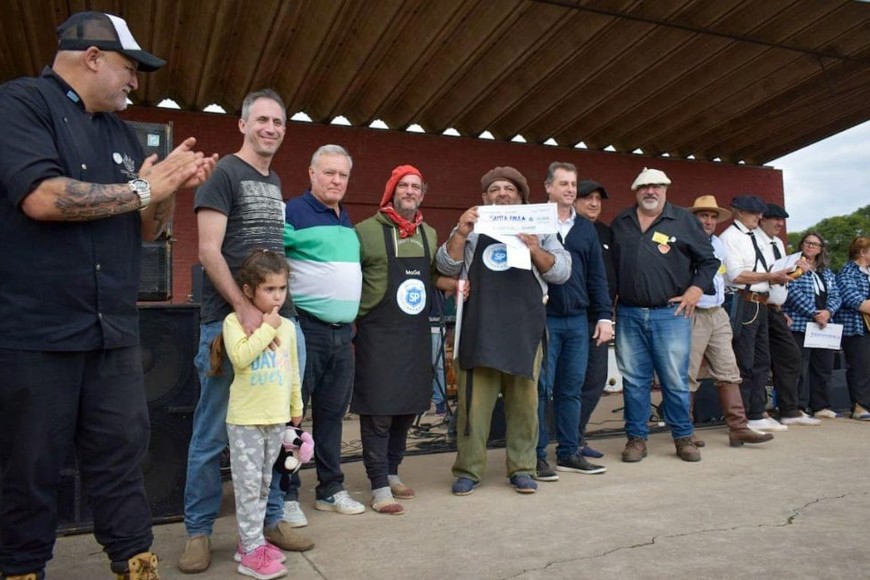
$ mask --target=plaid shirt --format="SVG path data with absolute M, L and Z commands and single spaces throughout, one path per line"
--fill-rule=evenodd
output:
M 791 330 L 797 332 L 806 332 L 807 323 L 812 321 L 813 316 L 820 310 L 816 307 L 816 300 L 814 284 L 814 276 L 809 272 L 788 284 L 788 296 L 783 308 L 784 312 L 793 319 Z M 841 296 L 833 273 L 830 269 L 826 269 L 821 272 L 817 272 L 824 282 L 827 293 L 825 307 L 833 317 L 841 306 Z
M 859 269 L 858 265 L 854 261 L 850 261 L 841 269 L 836 278 L 842 301 L 841 309 L 835 315 L 834 322 L 844 325 L 843 336 L 860 336 L 866 334 L 861 314 L 857 309 L 863 300 L 870 298 L 870 277 Z

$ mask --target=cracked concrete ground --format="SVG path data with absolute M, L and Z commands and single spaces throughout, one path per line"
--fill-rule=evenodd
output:
M 593 445 L 606 453 L 607 474 L 591 476 L 560 472 L 560 482 L 541 483 L 537 495 L 518 495 L 505 482 L 503 449 L 490 450 L 487 478 L 470 497 L 455 497 L 450 494 L 452 453 L 408 457 L 402 467 L 403 480 L 418 491 L 417 499 L 405 503 L 406 514 L 397 518 L 371 512 L 350 517 L 313 510 L 314 471 L 304 470 L 302 500 L 310 525 L 302 530 L 318 543 L 311 552 L 288 554 L 289 577 L 300 580 L 373 578 L 422 580 L 450 578 L 501 579 L 604 579 L 759 578 L 770 575 L 780 579 L 870 578 L 870 452 L 870 424 L 840 418 L 824 421 L 822 427 L 792 427 L 765 446 L 729 448 L 724 426 L 698 431 L 707 442 L 701 463 L 680 462 L 667 433 L 651 435 L 648 458 L 637 464 L 624 464 L 618 459 L 625 440 L 620 437 L 596 440 Z M 186 539 L 182 524 L 155 526 L 155 549 L 161 557 L 161 578 L 239 579 L 231 558 L 237 541 L 231 507 L 218 521 L 213 538 L 213 564 L 207 572 L 194 577 L 184 576 L 175 566 Z M 109 577 L 106 559 L 91 535 L 59 538 L 48 578 L 93 579 Z M 362 463 L 345 463 L 346 485 L 357 499 L 367 502 L 369 495 Z M 607 408 L 595 416 L 613 420 Z M 604 399 L 612 409 L 619 397 Z

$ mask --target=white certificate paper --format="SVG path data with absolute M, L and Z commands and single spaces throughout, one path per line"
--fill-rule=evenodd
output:
M 801 252 L 797 252 L 786 256 L 775 261 L 772 267 L 771 266 L 771 271 L 777 271 L 785 269 L 792 271 L 795 269 L 797 262 L 802 256 Z
M 556 234 L 558 230 L 558 220 L 557 205 L 553 203 L 544 203 L 542 204 L 503 205 L 494 205 L 478 206 L 478 220 L 473 228 L 475 232 L 493 237 L 506 235 L 527 234 Z
M 840 347 L 843 329 L 842 324 L 829 323 L 822 329 L 816 322 L 808 322 L 805 334 L 804 347 L 838 350 Z

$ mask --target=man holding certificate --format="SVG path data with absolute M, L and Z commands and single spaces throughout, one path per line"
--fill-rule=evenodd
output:
M 468 302 L 463 305 L 461 322 L 457 313 L 458 396 L 457 455 L 452 471 L 456 479 L 451 489 L 455 495 L 469 495 L 480 482 L 486 467 L 486 448 L 492 412 L 499 394 L 503 397 L 506 426 L 507 476 L 518 493 L 534 493 L 538 488 L 532 476 L 535 472 L 538 429 L 537 410 L 537 379 L 542 357 L 542 344 L 545 334 L 548 283 L 561 284 L 569 278 L 571 267 L 571 257 L 552 233 L 527 233 L 531 231 L 544 232 L 555 220 L 541 216 L 536 210 L 524 212 L 512 207 L 528 203 L 529 188 L 525 177 L 513 167 L 496 167 L 481 178 L 483 206 L 472 207 L 463 213 L 447 241 L 437 250 L 436 259 L 439 271 L 448 276 L 466 278 L 471 288 Z M 486 215 L 485 234 L 476 226 L 482 214 Z M 509 234 L 521 221 L 528 229 Z M 498 212 L 493 206 L 501 206 L 510 211 Z

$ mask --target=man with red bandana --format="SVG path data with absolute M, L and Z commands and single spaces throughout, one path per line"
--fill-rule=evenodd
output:
M 379 211 L 355 227 L 360 240 L 363 283 L 355 340 L 355 379 L 351 411 L 359 415 L 364 464 L 372 487 L 372 507 L 376 512 L 396 515 L 403 514 L 404 508 L 396 499 L 414 499 L 415 491 L 403 484 L 398 475 L 398 468 L 404 456 L 407 434 L 416 414 L 428 410 L 431 393 L 432 375 L 429 315 L 433 286 L 447 291 L 455 288 L 455 280 L 438 276 L 434 262 L 437 240 L 435 229 L 424 223 L 420 207 L 425 194 L 422 173 L 410 164 L 394 168 L 386 185 Z M 389 354 L 389 365 L 384 355 Z

